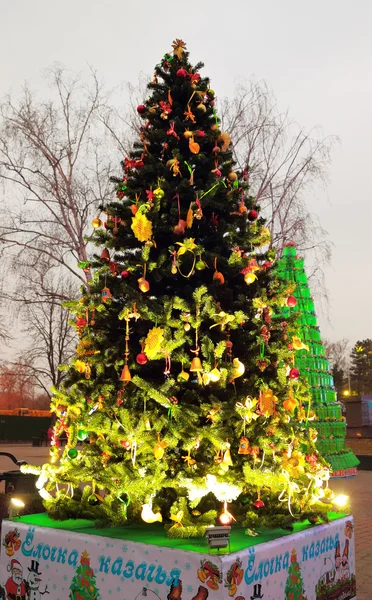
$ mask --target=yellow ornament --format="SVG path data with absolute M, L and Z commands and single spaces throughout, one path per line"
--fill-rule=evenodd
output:
M 247 272 L 244 276 L 244 280 L 247 285 L 248 285 L 252 284 L 256 279 L 257 281 L 257 276 L 252 272 Z
M 287 453 L 283 455 L 281 460 L 281 464 L 284 470 L 288 472 L 292 477 L 298 477 L 304 473 L 305 459 L 301 453 L 297 451 L 293 451 L 289 456 Z
M 269 229 L 266 227 L 262 227 L 261 232 L 260 246 L 263 246 L 270 242 L 271 238 L 271 235 Z
M 219 381 L 221 374 L 217 367 L 215 367 L 210 373 L 210 379 L 212 383 Z
M 86 364 L 85 362 L 78 359 L 78 360 L 75 361 L 75 366 L 76 370 L 80 373 L 84 373 L 85 372 Z
M 260 411 L 267 417 L 275 414 L 275 409 L 278 399 L 273 393 L 270 389 L 265 392 L 261 394 L 259 399 L 260 403 Z
M 234 369 L 232 374 L 232 378 L 235 379 L 242 376 L 243 375 L 245 371 L 245 367 L 243 363 L 237 358 L 235 358 L 233 359 L 233 363 Z
M 160 512 L 156 513 L 153 512 L 151 503 L 147 503 L 149 504 L 144 504 L 142 507 L 141 516 L 142 520 L 147 523 L 162 522 L 162 516 Z
M 309 350 L 309 346 L 302 342 L 302 341 L 299 337 L 295 336 L 293 336 L 292 339 L 292 343 L 293 349 L 297 350 L 301 350 L 304 349 L 308 351 Z
M 168 445 L 166 441 L 160 441 L 160 436 L 158 433 L 158 441 L 156 445 L 154 447 L 154 456 L 156 460 L 160 460 L 164 455 L 165 449 Z
M 295 409 L 298 405 L 298 402 L 293 396 L 292 388 L 291 387 L 288 394 L 288 398 L 283 402 L 283 408 L 288 411 L 288 412 L 293 413 Z
M 144 352 L 149 360 L 153 359 L 156 355 L 160 351 L 162 343 L 164 339 L 164 330 L 159 327 L 154 327 L 149 331 L 145 340 L 144 348 Z
M 131 228 L 133 231 L 135 236 L 138 240 L 142 242 L 146 241 L 150 239 L 152 235 L 152 222 L 147 218 L 145 214 L 138 211 L 132 219 L 132 223 Z
M 186 382 L 189 380 L 190 374 L 187 372 L 183 370 L 178 374 L 177 379 L 177 381 L 180 382 Z

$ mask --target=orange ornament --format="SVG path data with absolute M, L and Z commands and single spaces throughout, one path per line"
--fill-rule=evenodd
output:
M 200 150 L 200 145 L 196 142 L 195 142 L 193 137 L 192 136 L 189 140 L 189 147 L 190 151 L 194 154 L 198 154 Z

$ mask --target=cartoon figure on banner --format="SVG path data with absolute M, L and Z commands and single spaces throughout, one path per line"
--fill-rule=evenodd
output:
M 5 551 L 7 555 L 11 557 L 16 552 L 20 549 L 21 545 L 20 535 L 18 529 L 16 528 L 7 533 L 4 537 L 3 541 L 3 545 L 6 549 Z
M 356 581 L 355 574 L 351 574 L 349 560 L 350 542 L 348 537 L 346 537 L 343 553 L 341 559 L 341 546 L 339 540 L 336 545 L 335 550 L 334 562 L 329 556 L 324 559 L 324 563 L 323 572 L 320 577 L 316 586 L 316 600 L 328 600 L 331 598 L 339 598 L 343 600 L 351 600 L 355 598 L 356 594 Z
M 169 594 L 167 596 L 167 600 L 183 600 L 182 595 L 182 581 L 178 579 L 177 585 L 172 584 L 170 590 Z M 190 600 L 207 600 L 209 595 L 209 591 L 203 586 L 199 586 L 198 591 Z M 140 594 L 136 598 L 140 599 Z M 146 595 L 145 593 L 141 595 Z
M 229 592 L 229 596 L 235 596 L 237 591 L 238 587 L 242 582 L 244 574 L 244 570 L 242 568 L 242 561 L 238 558 L 231 566 L 226 575 L 224 583 L 226 588 L 228 588 Z
M 31 568 L 28 568 L 29 573 L 26 585 L 27 591 L 27 596 L 28 600 L 41 600 L 41 596 L 45 594 L 49 594 L 46 584 L 45 589 L 42 593 L 39 589 L 41 582 L 41 574 L 39 571 L 39 563 L 33 559 L 31 563 Z
M 219 585 L 222 581 L 222 576 L 219 568 L 215 565 L 209 560 L 201 560 L 201 566 L 197 572 L 198 577 L 201 582 L 206 584 L 210 589 L 217 590 L 219 589 Z
M 5 585 L 6 595 L 7 593 L 6 600 L 26 600 L 26 583 L 23 577 L 23 568 L 20 562 L 13 558 L 7 568 L 7 569 L 11 574 L 7 581 Z
M 345 525 L 345 529 L 344 532 L 346 537 L 350 539 L 352 539 L 353 535 L 353 525 L 352 521 L 347 521 Z
M 341 561 L 340 546 L 340 542 L 338 541 L 336 546 L 335 557 L 335 581 L 338 582 L 341 578 Z
M 254 589 L 253 594 L 250 598 L 250 600 L 256 600 L 261 599 L 264 597 L 261 593 L 261 591 L 262 585 L 259 583 L 254 585 Z M 239 598 L 236 598 L 236 600 L 239 600 L 240 596 Z
M 342 558 L 342 580 L 348 580 L 350 577 L 349 558 L 348 560 L 349 554 L 349 539 L 345 539 L 345 545 Z

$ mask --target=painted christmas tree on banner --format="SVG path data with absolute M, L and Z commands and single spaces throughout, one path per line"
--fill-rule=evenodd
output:
M 140 136 L 129 156 L 122 161 L 123 175 L 116 180 L 116 199 L 104 206 L 92 223 L 95 230 L 92 240 L 100 249 L 90 262 L 79 265 L 92 271 L 92 279 L 79 300 L 68 304 L 80 339 L 62 388 L 54 391 L 52 408 L 57 416 L 52 443 L 52 463 L 31 469 L 39 474 L 38 487 L 51 516 L 62 520 L 72 515 L 93 518 L 102 524 L 163 521 L 170 536 L 199 536 L 218 518 L 226 525 L 234 519 L 244 526 L 286 525 L 304 515 L 316 520 L 326 514 L 327 489 L 322 489 L 329 476 L 328 466 L 315 450 L 313 430 L 295 418 L 299 406 L 308 399 L 309 391 L 293 365 L 294 350 L 290 342 L 298 333 L 294 323 L 280 319 L 280 310 L 291 289 L 275 272 L 275 255 L 267 228 L 248 186 L 248 170 L 239 171 L 234 164 L 230 137 L 220 129 L 215 96 L 208 79 L 200 75 L 201 63 L 192 66 L 183 40 L 174 40 L 173 50 L 157 65 L 147 100 L 136 109 L 143 120 Z M 61 450 L 58 439 L 66 432 L 68 445 Z
M 90 565 L 90 560 L 89 555 L 85 550 L 81 556 L 79 565 L 77 568 L 76 573 L 70 585 L 70 600 L 100 600 L 101 597 L 98 589 L 96 586 L 96 580 L 94 572 Z

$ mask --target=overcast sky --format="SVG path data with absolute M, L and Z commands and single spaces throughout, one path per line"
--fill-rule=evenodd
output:
M 335 340 L 345 337 L 352 341 L 372 336 L 371 308 L 372 286 L 372 270 L 371 266 L 372 186 L 372 0 L 311 0 L 231 0 L 194 0 L 168 2 L 115 0 L 64 0 L 58 3 L 47 0 L 0 0 L 0 96 L 12 89 L 15 93 L 26 79 L 34 89 L 42 90 L 41 70 L 57 61 L 74 70 L 85 69 L 88 63 L 96 68 L 110 88 L 125 80 L 137 84 L 139 72 L 151 74 L 154 66 L 170 48 L 172 40 L 177 37 L 185 40 L 194 63 L 202 60 L 205 64 L 204 74 L 210 77 L 212 86 L 218 96 L 231 95 L 237 78 L 242 77 L 266 80 L 274 91 L 281 109 L 289 108 L 291 117 L 307 128 L 320 125 L 326 135 L 333 134 L 341 137 L 341 146 L 335 149 L 330 173 L 331 183 L 326 196 L 308 199 L 311 210 L 318 214 L 334 245 L 332 265 L 327 271 L 327 283 L 330 296 L 330 322 L 319 314 L 322 336 Z

